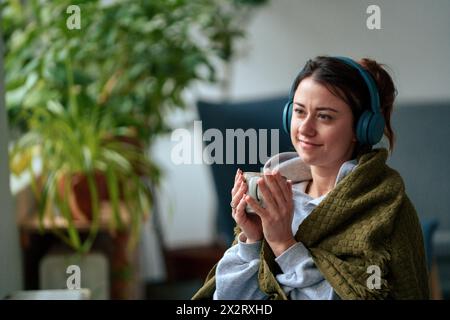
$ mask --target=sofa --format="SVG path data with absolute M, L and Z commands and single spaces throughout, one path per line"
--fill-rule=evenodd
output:
M 396 104 L 392 117 L 392 124 L 396 137 L 396 144 L 393 152 L 388 161 L 389 165 L 400 172 L 404 180 L 407 192 L 417 210 L 423 229 L 428 265 L 430 269 L 432 261 L 437 261 L 443 291 L 447 294 L 450 290 L 450 277 L 450 218 L 450 143 L 450 102 L 430 101 L 426 102 L 401 102 Z M 217 103 L 204 101 L 199 101 L 197 105 L 203 131 L 213 128 L 220 130 L 225 137 L 226 129 L 257 129 L 279 130 L 279 152 L 293 150 L 289 136 L 283 132 L 281 119 L 283 108 L 288 96 L 274 97 L 249 101 Z M 229 244 L 233 239 L 234 222 L 230 213 L 230 191 L 232 187 L 236 170 L 240 168 L 244 171 L 259 171 L 263 163 L 249 163 L 248 153 L 245 162 L 237 165 L 236 150 L 234 150 L 234 163 L 226 164 L 214 163 L 210 165 L 217 195 L 216 222 L 218 236 Z M 375 147 L 384 145 L 383 141 Z M 258 138 L 258 149 L 261 143 Z

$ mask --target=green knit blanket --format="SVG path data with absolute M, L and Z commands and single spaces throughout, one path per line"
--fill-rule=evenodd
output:
M 428 281 L 422 232 L 417 214 L 405 191 L 403 180 L 397 172 L 386 165 L 387 149 L 375 149 L 367 153 L 358 156 L 358 166 L 337 184 L 301 224 L 295 236 L 296 240 L 302 242 L 309 251 L 317 267 L 341 299 L 429 299 Z M 260 255 L 261 260 L 258 277 L 260 289 L 268 295 L 269 299 L 288 299 L 274 276 L 281 271 L 267 242 L 263 240 Z M 215 290 L 215 265 L 208 275 L 205 283 L 192 299 L 211 299 Z M 236 228 L 234 233 L 238 234 L 240 230 Z

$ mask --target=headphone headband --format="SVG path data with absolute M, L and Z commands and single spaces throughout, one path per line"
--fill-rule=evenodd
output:
M 361 65 L 357 63 L 353 60 L 347 57 L 337 56 L 333 57 L 357 69 L 364 80 L 368 88 L 370 96 L 370 106 L 373 113 L 381 113 L 380 106 L 380 101 L 377 87 L 375 82 L 373 78 Z

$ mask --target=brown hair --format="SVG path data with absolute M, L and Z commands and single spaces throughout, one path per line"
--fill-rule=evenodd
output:
M 357 121 L 363 112 L 369 108 L 370 100 L 370 95 L 369 90 L 364 80 L 357 69 L 334 57 L 319 56 L 308 61 L 294 83 L 295 90 L 302 80 L 311 76 L 313 80 L 323 85 L 349 105 L 354 116 L 354 128 L 356 129 Z M 364 58 L 357 62 L 373 77 L 377 86 L 380 102 L 381 111 L 385 119 L 385 124 L 384 134 L 387 138 L 389 142 L 389 151 L 392 153 L 395 141 L 395 137 L 391 124 L 391 117 L 394 102 L 397 92 L 391 77 L 382 65 L 371 59 Z M 358 141 L 353 157 L 362 152 L 367 152 L 373 148 L 369 145 L 361 145 Z

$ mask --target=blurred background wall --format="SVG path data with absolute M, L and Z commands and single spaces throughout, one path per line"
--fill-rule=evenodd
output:
M 250 23 L 246 49 L 247 54 L 233 65 L 232 97 L 237 99 L 287 93 L 293 79 L 307 59 L 321 54 L 330 55 L 347 55 L 355 58 L 370 57 L 390 66 L 399 92 L 398 101 L 407 100 L 439 99 L 449 98 L 450 65 L 448 59 L 450 52 L 449 32 L 450 28 L 450 1 L 440 0 L 429 2 L 419 0 L 341 1 L 331 1 L 323 0 L 315 1 L 273 0 L 268 6 L 261 9 Z M 379 5 L 381 12 L 381 30 L 369 30 L 366 26 L 367 15 L 366 10 L 369 5 Z

